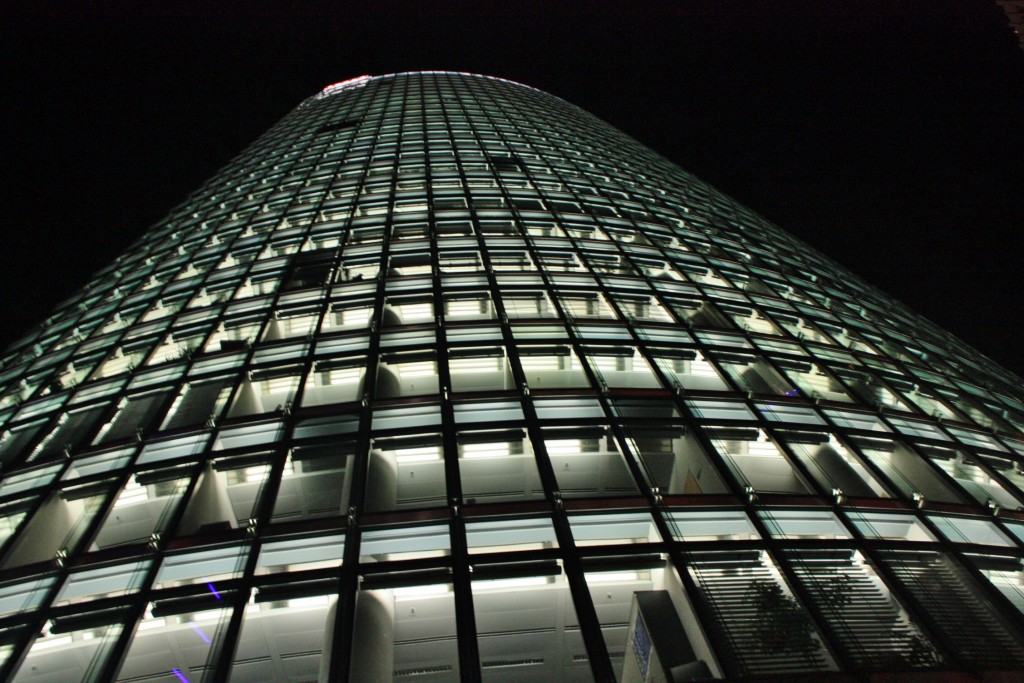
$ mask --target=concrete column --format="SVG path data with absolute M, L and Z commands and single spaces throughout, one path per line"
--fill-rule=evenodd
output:
M 65 501 L 55 492 L 37 511 L 21 535 L 4 565 L 7 568 L 53 559 L 67 537 L 72 528 L 86 513 L 84 500 Z
M 357 597 L 352 646 L 350 681 L 354 683 L 383 683 L 392 681 L 394 670 L 393 640 L 394 636 L 394 600 L 391 590 L 361 591 Z
M 205 525 L 220 522 L 227 522 L 231 528 L 236 528 L 237 522 L 227 492 L 226 478 L 224 474 L 214 470 L 212 463 L 208 463 L 201 475 L 201 479 L 195 489 L 179 528 L 179 535 L 186 535 L 195 533 Z
M 366 512 L 379 512 L 395 510 L 397 504 L 397 459 L 394 454 L 385 452 L 378 449 L 371 449 L 368 470 L 368 478 L 364 508 Z

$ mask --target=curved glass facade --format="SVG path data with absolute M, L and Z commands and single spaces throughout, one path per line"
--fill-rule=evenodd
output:
M 0 677 L 10 681 L 324 682 L 331 681 L 638 681 L 675 666 L 679 677 L 760 678 L 812 672 L 826 680 L 879 671 L 1007 672 L 1024 670 L 1024 383 L 812 249 L 601 121 L 551 95 L 504 80 L 458 73 L 414 73 L 353 79 L 325 89 L 296 108 L 1 358 L 0 389 Z

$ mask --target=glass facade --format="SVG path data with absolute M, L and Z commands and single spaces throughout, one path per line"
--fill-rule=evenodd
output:
M 337 84 L 303 102 L 0 358 L 0 679 L 12 681 L 322 682 L 345 681 L 629 681 L 639 642 L 632 620 L 638 592 L 661 591 L 679 618 L 678 632 L 649 634 L 677 643 L 699 675 L 728 679 L 809 674 L 838 681 L 873 672 L 1005 672 L 1024 668 L 1024 382 L 786 233 L 579 108 L 533 88 L 491 77 L 439 72 L 363 77 Z

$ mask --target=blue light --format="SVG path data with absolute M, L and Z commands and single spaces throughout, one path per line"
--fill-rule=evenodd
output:
M 210 638 L 206 635 L 198 625 L 194 623 L 191 623 L 190 626 L 199 636 L 206 644 L 210 644 L 211 642 Z

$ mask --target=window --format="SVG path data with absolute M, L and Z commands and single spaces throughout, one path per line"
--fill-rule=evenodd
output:
M 163 534 L 192 476 L 190 468 L 180 467 L 167 470 L 149 471 L 132 475 L 117 495 L 98 531 L 92 541 L 93 549 L 101 550 L 120 545 L 147 542 L 157 534 Z
M 189 426 L 203 425 L 209 421 L 218 417 L 232 391 L 233 381 L 223 378 L 186 384 L 169 409 L 161 429 L 171 430 Z
M 747 487 L 756 492 L 775 493 L 793 493 L 797 494 L 810 493 L 811 489 L 777 446 L 763 430 L 751 429 L 734 430 L 719 428 L 709 429 L 711 441 L 725 460 L 733 474 L 742 486 Z
M 886 489 L 860 460 L 855 453 L 841 442 L 834 434 L 788 430 L 776 432 L 779 437 L 805 466 L 822 490 L 835 496 L 852 497 L 891 497 Z
M 146 394 L 138 394 L 130 396 L 122 400 L 118 410 L 113 419 L 100 429 L 93 444 L 115 441 L 134 436 L 147 428 L 157 414 L 161 411 L 168 396 L 168 392 L 163 391 Z
M 289 408 L 299 383 L 298 371 L 282 369 L 265 371 L 254 375 L 240 387 L 228 413 L 229 418 L 278 411 Z
M 613 388 L 643 389 L 660 388 L 661 384 L 638 349 L 633 349 L 618 347 L 586 347 L 584 352 L 593 372 L 605 386 Z
M 742 510 L 714 509 L 713 510 L 699 509 L 695 510 L 676 510 L 669 513 L 668 520 L 675 539 L 683 541 L 737 541 L 758 540 L 760 536 L 755 527 Z
M 589 387 L 589 381 L 575 352 L 569 346 L 519 346 L 520 361 L 527 383 L 531 389 L 562 388 L 578 388 Z
M 544 447 L 555 473 L 561 495 L 568 497 L 632 496 L 638 493 L 637 485 L 624 460 L 613 437 L 602 428 L 546 428 L 543 433 Z
M 723 493 L 729 491 L 721 476 L 711 463 L 698 440 L 681 425 L 633 423 L 624 426 L 628 439 L 628 445 L 638 459 L 651 483 L 661 494 L 676 495 Z
M 50 494 L 32 516 L 18 535 L 4 560 L 4 569 L 57 559 L 57 555 L 73 555 L 90 529 L 93 519 L 103 508 L 112 487 L 110 480 L 79 485 L 70 484 Z
M 516 388 L 509 363 L 501 346 L 491 348 L 458 348 L 449 350 L 448 366 L 453 391 L 458 392 L 483 391 L 503 391 Z
M 960 494 L 945 480 L 919 455 L 902 443 L 887 440 L 858 437 L 850 439 L 850 443 L 856 447 L 865 457 L 884 473 L 905 498 L 915 500 L 933 500 L 942 502 L 959 503 L 964 502 Z
M 272 522 L 283 522 L 324 517 L 347 515 L 353 446 L 346 443 L 301 446 L 293 450 L 285 464 L 273 512 Z
M 365 390 L 364 383 L 366 360 L 363 356 L 352 358 L 318 362 L 307 377 L 302 400 L 303 407 L 350 402 L 360 400 Z

